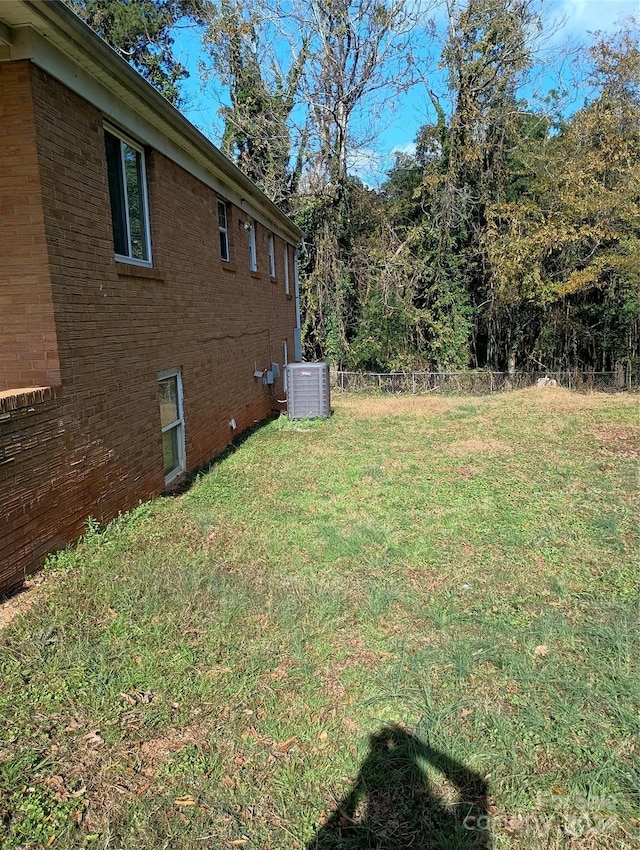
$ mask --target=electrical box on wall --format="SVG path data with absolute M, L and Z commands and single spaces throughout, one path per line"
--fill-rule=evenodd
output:
M 329 370 L 327 363 L 291 363 L 286 366 L 287 380 L 287 398 L 288 414 L 291 419 L 320 418 L 328 418 L 331 412 L 330 405 Z

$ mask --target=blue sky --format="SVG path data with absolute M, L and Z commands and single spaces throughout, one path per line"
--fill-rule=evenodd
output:
M 557 85 L 558 73 L 555 69 L 562 45 L 570 41 L 582 44 L 592 42 L 591 32 L 597 31 L 612 32 L 623 18 L 640 13 L 640 0 L 546 0 L 543 6 L 547 37 L 541 48 L 540 67 L 531 89 L 540 93 Z M 408 93 L 398 96 L 393 103 L 385 107 L 382 120 L 376 130 L 375 143 L 365 143 L 353 158 L 349 169 L 371 185 L 378 185 L 393 162 L 395 151 L 411 152 L 418 130 L 433 117 L 425 84 L 418 84 Z M 217 112 L 225 97 L 225 92 L 211 81 L 203 88 L 199 80 L 198 63 L 200 56 L 199 34 L 191 28 L 179 28 L 176 32 L 175 47 L 178 57 L 189 69 L 191 76 L 184 86 L 188 104 L 182 110 L 192 123 L 217 144 L 223 129 Z M 437 91 L 442 89 L 442 82 L 436 74 L 429 77 L 427 85 Z M 555 33 L 555 22 L 562 20 L 565 24 Z M 574 108 L 579 105 L 574 91 Z

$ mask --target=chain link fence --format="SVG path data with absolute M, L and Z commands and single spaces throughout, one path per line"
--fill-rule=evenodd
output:
M 581 391 L 615 392 L 638 389 L 638 375 L 627 375 L 623 370 L 616 372 L 575 371 L 557 372 L 516 372 L 512 373 L 489 371 L 421 372 L 372 373 L 331 370 L 331 387 L 337 391 L 391 394 L 423 394 L 430 393 L 455 394 L 486 394 L 527 388 L 541 383 Z

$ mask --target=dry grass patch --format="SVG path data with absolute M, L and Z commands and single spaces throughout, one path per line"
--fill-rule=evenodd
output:
M 531 387 L 526 389 L 515 391 L 509 394 L 512 400 L 519 399 L 526 402 L 528 408 L 534 410 L 540 410 L 554 414 L 578 413 L 582 411 L 601 411 L 606 404 L 608 400 L 615 400 L 615 407 L 638 407 L 640 399 L 637 393 L 622 392 L 610 395 L 594 392 L 579 392 L 557 387 Z
M 366 397 L 340 395 L 335 392 L 331 403 L 336 409 L 347 414 L 351 417 L 363 420 L 369 419 L 405 416 L 410 415 L 422 418 L 436 416 L 461 404 L 460 398 L 436 396 L 413 396 L 397 395 Z
M 620 456 L 625 458 L 636 459 L 640 458 L 640 426 L 634 425 L 605 424 L 597 427 L 595 431 L 596 438 L 600 446 L 605 452 Z
M 500 440 L 473 438 L 467 440 L 454 442 L 440 446 L 441 450 L 453 457 L 464 457 L 470 455 L 487 455 L 493 457 L 512 454 L 512 446 Z

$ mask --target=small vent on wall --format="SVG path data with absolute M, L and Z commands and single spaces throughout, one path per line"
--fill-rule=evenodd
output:
M 326 418 L 330 417 L 330 396 L 328 363 L 292 363 L 287 365 L 287 396 L 288 414 L 291 419 Z

